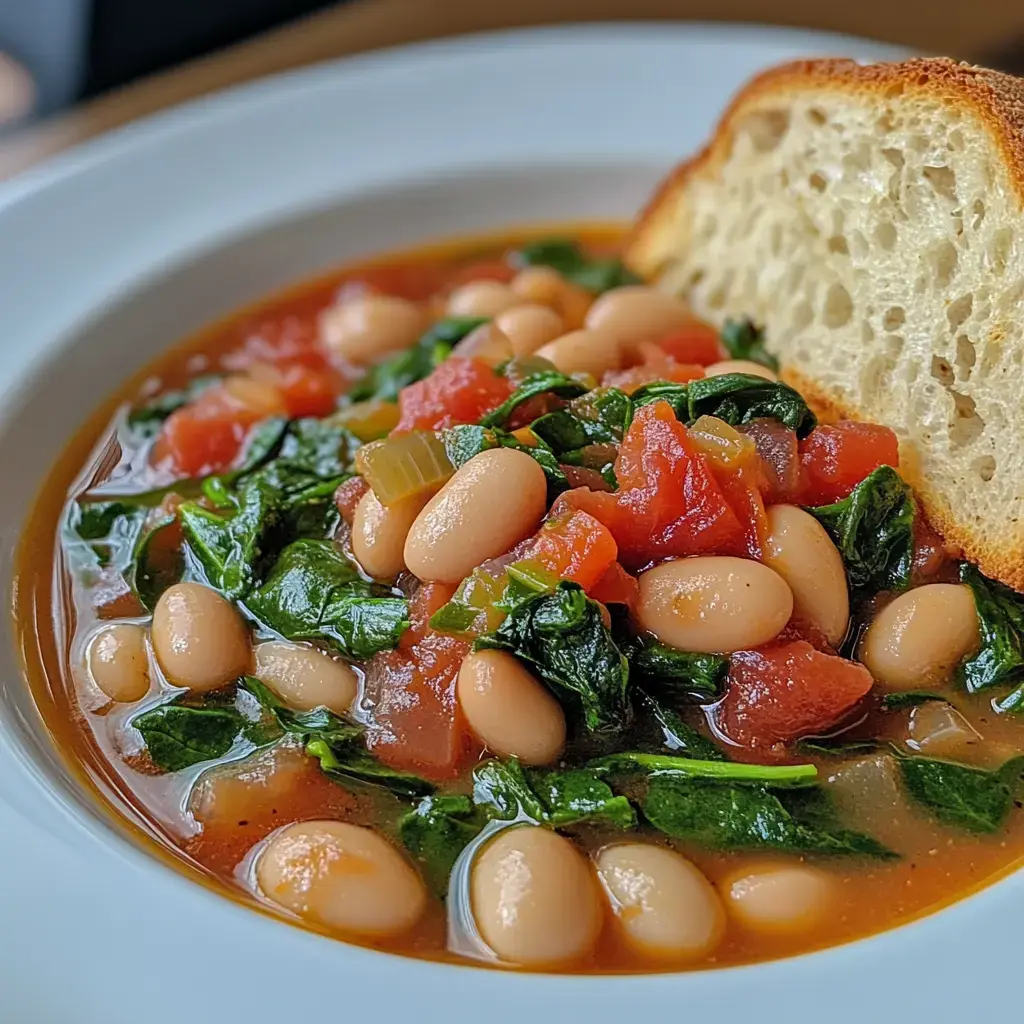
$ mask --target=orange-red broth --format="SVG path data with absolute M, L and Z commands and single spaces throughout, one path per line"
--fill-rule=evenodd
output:
M 116 579 L 89 594 L 74 593 L 62 563 L 57 530 L 73 481 L 103 482 L 117 461 L 116 452 L 99 443 L 109 437 L 111 416 L 119 405 L 181 384 L 196 374 L 239 365 L 239 353 L 260 353 L 283 338 L 307 339 L 315 333 L 318 316 L 342 290 L 367 284 L 387 293 L 424 301 L 474 277 L 507 277 L 501 254 L 538 233 L 526 231 L 398 253 L 383 260 L 352 265 L 268 298 L 201 331 L 158 360 L 114 394 L 75 437 L 47 480 L 27 523 L 18 555 L 15 617 L 29 683 L 55 743 L 112 814 L 157 855 L 225 895 L 265 910 L 270 908 L 254 889 L 252 865 L 254 846 L 290 822 L 326 818 L 373 825 L 394 812 L 385 798 L 345 789 L 327 779 L 301 751 L 285 746 L 257 753 L 241 763 L 168 775 L 155 774 L 126 724 L 138 707 L 105 702 L 81 679 L 73 637 L 87 633 L 97 619 L 137 614 L 131 595 Z M 919 917 L 964 896 L 1014 869 L 1024 851 L 1024 815 L 1014 814 L 1002 835 L 977 838 L 937 825 L 906 804 L 889 778 L 867 768 L 863 784 L 840 790 L 850 826 L 866 830 L 902 854 L 895 862 L 816 861 L 835 883 L 828 913 L 813 929 L 793 936 L 756 934 L 729 922 L 722 942 L 707 959 L 686 965 L 651 962 L 630 951 L 620 938 L 610 910 L 594 956 L 573 968 L 583 972 L 628 972 L 729 965 L 769 959 L 849 941 Z M 994 715 L 985 699 L 950 693 L 951 698 L 993 751 L 993 762 L 1024 748 L 1020 725 Z M 447 948 L 444 907 L 435 899 L 418 925 L 399 940 L 371 944 L 409 955 L 459 961 Z M 688 856 L 715 884 L 740 869 L 803 859 L 760 854 L 712 852 L 659 837 Z M 905 737 L 907 712 L 874 717 L 865 730 L 875 736 Z M 618 229 L 589 227 L 573 232 L 594 250 L 612 250 L 619 236 Z M 591 853 L 622 834 L 589 829 L 575 837 Z M 843 763 L 830 759 L 818 762 L 822 778 L 833 776 Z

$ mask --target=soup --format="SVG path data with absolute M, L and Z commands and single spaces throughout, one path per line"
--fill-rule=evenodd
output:
M 541 970 L 624 972 L 705 968 L 775 958 L 865 936 L 935 909 L 1012 869 L 1024 844 L 1016 801 L 1024 742 L 1013 682 L 1024 662 L 1024 607 L 1019 596 L 978 573 L 928 527 L 900 475 L 896 438 L 883 426 L 835 421 L 783 383 L 754 323 L 697 323 L 682 302 L 646 287 L 616 259 L 617 232 L 594 228 L 543 241 L 509 235 L 414 251 L 351 267 L 269 299 L 201 332 L 128 384 L 76 439 L 47 482 L 21 541 L 16 612 L 29 680 L 56 742 L 105 799 L 174 862 L 228 894 L 315 930 L 412 956 Z

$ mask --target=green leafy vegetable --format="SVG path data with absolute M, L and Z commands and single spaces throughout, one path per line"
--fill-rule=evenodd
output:
M 817 768 L 812 764 L 784 765 L 761 765 L 727 761 L 719 759 L 703 760 L 682 756 L 636 752 L 620 752 L 589 762 L 587 767 L 598 774 L 612 774 L 637 772 L 651 776 L 673 775 L 690 778 L 712 779 L 736 783 L 750 783 L 776 786 L 800 786 L 813 784 L 817 777 Z
M 734 426 L 748 423 L 759 418 L 773 418 L 796 432 L 799 437 L 804 437 L 816 427 L 816 418 L 799 392 L 783 383 L 745 374 L 731 373 L 695 380 L 686 385 L 687 401 L 687 422 L 691 424 L 704 414 L 714 416 Z
M 414 808 L 400 819 L 398 829 L 402 842 L 416 860 L 420 863 L 429 886 L 442 899 L 447 893 L 452 869 L 460 853 L 479 833 L 484 823 L 470 798 L 463 795 L 436 795 L 423 798 Z
M 289 544 L 281 553 L 265 581 L 248 596 L 246 604 L 251 613 L 286 639 L 294 640 L 319 638 L 329 640 L 346 657 L 360 662 L 381 651 L 394 648 L 408 624 L 408 605 L 406 599 L 390 596 L 376 596 L 382 590 L 361 578 L 353 564 L 329 541 L 302 539 Z
M 875 752 L 881 745 L 878 741 L 871 739 L 860 740 L 856 739 L 846 740 L 840 737 L 825 737 L 814 739 L 807 739 L 799 741 L 795 748 L 796 752 L 804 756 L 848 757 Z
M 677 419 L 683 422 L 689 422 L 688 388 L 686 384 L 663 381 L 656 381 L 642 386 L 631 394 L 632 408 L 627 427 L 632 420 L 632 414 L 638 409 L 657 401 L 663 401 L 670 405 Z
M 727 760 L 726 756 L 714 742 L 703 735 L 695 728 L 687 723 L 677 714 L 646 693 L 639 694 L 639 705 L 650 717 L 660 732 L 663 745 L 676 756 L 708 761 Z
M 477 639 L 473 649 L 499 649 L 508 651 L 531 663 L 540 675 L 562 696 L 573 695 L 581 707 L 586 728 L 594 733 L 616 730 L 628 724 L 630 713 L 628 694 L 629 666 L 604 623 L 600 605 L 588 598 L 578 584 L 561 580 L 552 592 L 531 596 L 514 607 L 498 629 Z
M 524 769 L 516 757 L 503 761 L 492 760 L 481 763 L 474 771 L 474 801 L 492 818 L 511 820 L 524 816 L 536 822 L 554 827 L 566 827 L 582 823 L 603 824 L 625 829 L 635 826 L 636 816 L 627 798 L 615 795 L 610 787 L 594 773 L 585 769 L 573 769 L 559 772 Z
M 977 833 L 994 833 L 1004 824 L 1024 776 L 1024 757 L 1014 757 L 997 770 L 991 771 L 942 760 L 910 756 L 898 752 L 897 762 L 904 785 L 911 797 L 943 823 Z
M 284 705 L 267 686 L 255 677 L 245 676 L 239 682 L 239 688 L 250 694 L 256 701 L 262 713 L 271 718 L 278 729 L 282 732 L 309 738 L 318 737 L 338 744 L 352 742 L 363 737 L 365 731 L 361 726 L 349 723 L 325 707 L 320 707 L 307 711 L 296 711 Z
M 917 690 L 910 691 L 898 691 L 885 694 L 881 700 L 880 706 L 883 711 L 899 711 L 935 701 L 949 703 L 948 699 L 940 694 L 929 691 Z
M 721 339 L 731 359 L 753 361 L 761 364 L 775 371 L 779 369 L 778 360 L 766 350 L 764 343 L 764 331 L 753 323 L 749 318 L 736 321 L 727 319 L 721 331 Z
M 481 420 L 481 425 L 487 427 L 503 427 L 517 408 L 526 401 L 543 394 L 551 394 L 563 398 L 573 398 L 586 393 L 588 389 L 582 382 L 553 369 L 530 374 L 516 389 L 509 398 Z
M 616 258 L 595 258 L 586 256 L 577 243 L 563 239 L 545 239 L 526 245 L 515 254 L 514 259 L 517 264 L 548 266 L 556 270 L 569 281 L 594 293 L 602 293 L 613 288 L 642 283 L 642 279 L 630 271 Z
M 597 388 L 571 401 L 565 408 L 553 411 L 533 421 L 530 430 L 558 456 L 570 454 L 590 445 L 614 443 L 620 441 L 631 415 L 632 403 L 628 396 L 616 388 Z
M 770 790 L 767 786 L 754 784 L 732 784 L 708 778 L 687 778 L 677 773 L 652 775 L 642 806 L 643 815 L 655 828 L 672 837 L 686 840 L 707 848 L 730 850 L 755 849 L 774 849 L 806 854 L 871 856 L 882 859 L 894 858 L 896 854 L 869 836 L 840 827 L 835 821 L 820 790 Z
M 345 786 L 362 784 L 382 788 L 402 797 L 424 796 L 433 792 L 434 785 L 410 773 L 390 768 L 377 760 L 367 751 L 361 735 L 350 739 L 316 737 L 306 744 L 306 754 L 319 759 L 321 771 L 329 777 Z
M 975 692 L 992 686 L 1019 683 L 1024 677 L 1024 598 L 999 582 L 988 579 L 975 567 L 967 563 L 962 563 L 959 576 L 972 590 L 978 615 L 981 643 L 977 652 L 963 661 L 958 674 L 968 691 Z M 1024 704 L 1015 692 L 1000 705 L 1003 710 L 1018 710 Z
M 839 549 L 846 568 L 849 585 L 853 591 L 903 590 L 909 586 L 913 559 L 913 533 L 916 503 L 909 487 L 892 467 L 881 466 L 858 484 L 849 496 L 834 504 L 808 508 L 809 512 L 822 524 Z
M 487 318 L 469 317 L 450 317 L 436 322 L 413 347 L 385 361 L 372 369 L 351 389 L 346 397 L 349 403 L 375 399 L 394 402 L 403 388 L 426 377 L 442 362 L 447 359 L 455 345 L 476 328 L 487 322 Z
M 687 652 L 666 646 L 651 637 L 625 636 L 616 631 L 616 642 L 629 663 L 631 675 L 649 690 L 659 695 L 668 695 L 677 700 L 713 701 L 722 695 L 729 666 L 728 656 Z
M 547 480 L 549 502 L 569 487 L 568 480 L 555 455 L 546 445 L 531 446 L 523 444 L 514 435 L 498 428 L 490 428 L 474 425 L 457 425 L 442 432 L 441 436 L 448 458 L 457 469 L 481 452 L 499 447 L 514 448 L 530 456 L 541 466 Z
M 232 706 L 192 706 L 170 702 L 135 717 L 131 723 L 142 735 L 151 758 L 156 765 L 167 772 L 176 772 L 200 763 L 217 759 L 227 754 L 246 725 L 246 719 Z
M 100 567 L 110 567 L 123 572 L 130 567 L 133 554 L 147 516 L 147 509 L 140 504 L 120 500 L 92 502 L 77 502 L 69 507 L 67 528 L 88 544 Z
M 137 542 L 133 558 L 134 570 L 132 582 L 133 589 L 144 607 L 152 612 L 160 596 L 165 590 L 182 579 L 185 569 L 185 561 L 180 542 L 181 536 L 175 515 L 168 515 L 142 534 Z

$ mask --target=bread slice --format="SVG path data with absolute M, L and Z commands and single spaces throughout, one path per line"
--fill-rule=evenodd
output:
M 1024 82 L 1008 76 L 940 58 L 864 66 L 845 59 L 789 63 L 755 77 L 733 100 L 706 149 L 671 173 L 642 213 L 626 250 L 630 267 L 689 299 L 697 314 L 719 325 L 727 318 L 748 315 L 766 327 L 768 348 L 780 358 L 785 379 L 842 415 L 887 424 L 901 439 L 901 469 L 920 495 L 932 524 L 988 574 L 1024 591 Z

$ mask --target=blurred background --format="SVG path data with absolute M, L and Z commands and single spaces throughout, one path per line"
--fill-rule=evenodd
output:
M 249 78 L 321 60 L 405 42 L 498 28 L 567 22 L 652 19 L 748 22 L 833 30 L 903 44 L 928 53 L 939 53 L 1024 73 L 1024 5 L 1010 0 L 916 0 L 860 0 L 844 5 L 815 0 L 502 0 L 501 4 L 479 0 L 263 0 L 0 0 L 0 177 L 6 177 L 75 142 L 158 109 Z

